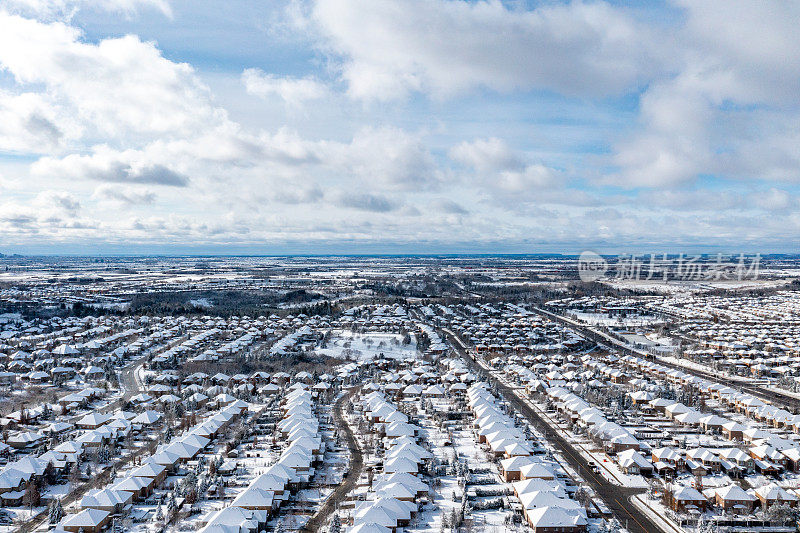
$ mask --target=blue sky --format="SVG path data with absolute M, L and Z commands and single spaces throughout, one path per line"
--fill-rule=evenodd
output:
M 28 253 L 394 253 L 474 253 L 722 251 L 796 252 L 800 229 L 800 84 L 798 6 L 782 2 L 557 2 L 429 0 L 289 0 L 276 2 L 144 0 L 7 0 L 0 9 L 0 251 Z

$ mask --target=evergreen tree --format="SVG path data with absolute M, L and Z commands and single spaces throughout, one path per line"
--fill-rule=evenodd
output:
M 205 475 L 201 475 L 199 478 L 197 488 L 198 497 L 201 498 L 206 494 L 209 485 L 208 481 L 208 477 Z
M 62 520 L 63 516 L 63 509 L 60 500 L 54 497 L 49 507 L 48 516 L 48 520 L 50 524 L 56 524 Z
M 453 528 L 453 529 L 457 529 L 461 524 L 461 519 L 459 511 L 457 509 L 453 508 L 451 511 L 451 517 L 450 521 Z
M 110 458 L 110 452 L 108 446 L 104 445 L 101 445 L 98 450 L 97 457 L 97 462 L 100 464 L 105 464 L 109 462 Z
M 335 513 L 333 516 L 330 527 L 329 528 L 329 533 L 341 533 L 341 522 L 338 513 Z
M 176 499 L 175 492 L 171 492 L 167 500 L 166 512 L 167 516 L 171 516 L 176 507 L 177 501 L 176 503 Z
M 189 492 L 196 491 L 197 485 L 197 477 L 194 471 L 189 471 L 187 475 L 185 476 L 181 485 L 181 495 L 186 496 Z

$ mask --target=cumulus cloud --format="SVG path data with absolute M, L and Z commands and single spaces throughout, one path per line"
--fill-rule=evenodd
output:
M 640 98 L 639 128 L 616 146 L 613 161 L 620 171 L 608 177 L 609 182 L 623 186 L 671 187 L 693 182 L 701 175 L 717 175 L 725 178 L 800 181 L 800 150 L 796 141 L 800 140 L 800 108 L 796 96 L 800 90 L 800 66 L 794 59 L 800 51 L 800 41 L 794 23 L 800 16 L 800 8 L 795 4 L 775 1 L 757 5 L 739 1 L 682 2 L 686 25 L 675 30 L 679 34 L 678 67 L 650 85 Z
M 343 192 L 338 194 L 336 201 L 337 206 L 376 213 L 386 213 L 398 209 L 398 204 L 392 200 L 384 196 L 375 194 L 363 193 L 349 193 Z
M 487 187 L 494 195 L 501 196 L 507 201 L 509 193 L 521 201 L 538 195 L 545 189 L 559 185 L 558 172 L 540 163 L 529 163 L 523 155 L 511 149 L 504 140 L 497 138 L 479 139 L 469 142 L 462 142 L 451 149 L 449 155 L 454 161 L 472 168 L 477 175 L 477 181 Z
M 326 86 L 313 77 L 296 78 L 288 77 L 281 77 L 266 73 L 258 69 L 251 68 L 243 71 L 242 80 L 248 93 L 264 98 L 279 97 L 289 106 L 297 108 L 302 107 L 306 102 L 323 98 L 328 94 Z
M 307 0 L 303 30 L 317 48 L 313 62 L 289 70 L 316 69 L 303 78 L 254 69 L 207 79 L 224 91 L 214 96 L 195 67 L 171 60 L 157 45 L 115 27 L 112 38 L 96 27 L 87 36 L 71 22 L 74 9 L 108 9 L 128 15 L 169 6 L 157 0 L 58 1 L 12 0 L 0 8 L 0 152 L 13 155 L 0 162 L 4 200 L 0 212 L 4 241 L 200 243 L 329 242 L 378 242 L 390 236 L 400 242 L 530 243 L 532 227 L 549 242 L 699 240 L 705 235 L 737 243 L 743 238 L 793 239 L 800 231 L 797 192 L 784 182 L 800 182 L 800 64 L 793 60 L 800 48 L 792 23 L 800 15 L 794 5 L 677 2 L 678 17 L 654 23 L 631 14 L 625 4 L 597 2 L 542 3 L 533 8 L 515 2 L 444 0 Z M 247 91 L 264 99 L 264 110 L 223 105 Z M 698 175 L 718 182 L 706 188 Z M 664 40 L 663 26 L 678 37 Z M 338 97 L 343 87 L 354 100 Z M 271 104 L 285 101 L 287 113 Z M 634 189 L 621 192 L 608 183 Z
M 318 186 L 302 187 L 291 189 L 285 185 L 280 189 L 275 191 L 273 197 L 276 202 L 287 204 L 301 204 L 318 202 L 324 197 L 324 192 Z
M 773 105 L 779 104 L 795 107 L 800 86 L 800 67 L 796 60 L 800 51 L 800 43 L 796 22 L 800 17 L 800 7 L 797 3 L 772 0 L 756 4 L 742 0 L 711 0 L 706 2 L 678 1 L 686 16 L 686 26 L 681 30 L 691 51 L 690 62 L 707 65 L 707 75 L 700 80 L 714 101 L 757 102 Z
M 549 187 L 557 183 L 556 172 L 550 168 L 540 164 L 532 164 L 519 171 L 508 170 L 500 173 L 496 182 L 498 187 L 504 191 L 514 193 L 536 192 L 541 188 Z
M 58 18 L 70 18 L 78 9 L 95 9 L 109 12 L 122 13 L 129 16 L 136 14 L 142 9 L 154 9 L 171 18 L 173 15 L 171 7 L 167 0 L 4 0 L 3 7 L 10 11 L 21 14 L 53 19 Z
M 0 149 L 13 152 L 36 153 L 47 153 L 60 149 L 69 134 L 70 127 L 59 109 L 52 103 L 47 95 L 29 93 L 14 94 L 8 91 L 0 90 Z
M 19 95 L 14 108 L 38 110 L 38 116 L 48 120 L 32 124 L 34 131 L 43 129 L 50 134 L 66 129 L 73 131 L 73 136 L 94 137 L 132 141 L 143 135 L 186 135 L 222 121 L 224 113 L 210 104 L 208 89 L 200 83 L 189 65 L 170 61 L 162 56 L 154 43 L 144 42 L 132 35 L 101 40 L 96 44 L 84 42 L 79 30 L 62 22 L 44 23 L 0 11 L 0 67 L 11 75 L 18 84 L 20 95 L 26 95 L 25 90 L 43 86 L 48 96 L 29 103 Z M 57 116 L 67 117 L 65 127 L 52 119 Z
M 168 186 L 185 187 L 189 182 L 189 178 L 181 173 L 171 169 L 162 164 L 152 163 L 138 159 L 140 152 L 132 151 L 117 152 L 106 147 L 98 147 L 92 155 L 71 154 L 61 159 L 49 158 L 43 158 L 34 163 L 31 167 L 33 174 L 49 178 L 62 178 L 90 180 L 121 183 L 147 183 Z
M 786 191 L 772 187 L 765 191 L 760 191 L 748 196 L 753 207 L 759 208 L 771 212 L 776 212 L 790 210 L 796 210 L 800 205 L 800 198 Z
M 504 140 L 495 137 L 487 139 L 477 139 L 471 142 L 465 141 L 452 148 L 449 153 L 452 159 L 462 164 L 473 167 L 480 172 L 496 172 L 522 169 L 525 165 L 520 156 L 512 150 Z
M 341 166 L 345 170 L 351 172 L 370 185 L 399 190 L 416 190 L 433 188 L 438 185 L 439 178 L 432 155 L 422 141 L 421 135 L 409 133 L 396 127 L 383 127 L 381 128 L 364 128 L 357 133 L 349 144 L 329 145 L 329 160 L 332 164 Z
M 39 193 L 35 199 L 34 204 L 43 208 L 53 208 L 73 214 L 77 213 L 81 208 L 81 203 L 75 196 L 67 192 L 50 190 Z
M 448 214 L 463 215 L 469 214 L 469 210 L 464 207 L 460 204 L 452 200 L 440 199 L 432 204 L 432 208 L 436 211 Z
M 27 203 L 21 202 L 7 202 L 0 205 L 0 226 L 3 230 L 8 242 L 12 243 L 16 236 L 28 237 L 32 235 L 37 235 L 48 239 L 68 237 L 74 236 L 74 232 L 83 233 L 83 230 L 95 230 L 99 223 L 89 218 L 80 217 L 83 208 L 79 199 L 68 191 L 46 190 L 39 193 Z
M 106 200 L 110 200 L 129 205 L 141 205 L 152 204 L 156 199 L 156 193 L 146 189 L 142 190 L 129 187 L 124 187 L 104 185 L 97 188 L 92 195 L 94 199 Z
M 315 0 L 309 17 L 311 25 L 323 38 L 322 48 L 340 59 L 342 75 L 352 97 L 385 100 L 401 97 L 412 91 L 422 91 L 445 95 L 479 87 L 505 91 L 516 89 L 543 89 L 571 95 L 613 95 L 627 91 L 655 68 L 653 55 L 646 44 L 654 35 L 624 12 L 601 2 L 558 4 L 547 4 L 530 11 L 510 9 L 498 0 L 470 2 L 458 0 Z
M 7 203 L 0 205 L 0 226 L 5 226 L 6 228 L 23 229 L 35 229 L 37 218 L 33 210 L 25 206 Z

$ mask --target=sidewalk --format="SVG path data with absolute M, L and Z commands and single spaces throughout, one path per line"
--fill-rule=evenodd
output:
M 678 533 L 686 533 L 675 522 L 654 509 L 645 502 L 641 495 L 634 495 L 631 499 L 631 501 L 639 510 L 647 515 L 652 520 L 660 526 L 664 531 Z

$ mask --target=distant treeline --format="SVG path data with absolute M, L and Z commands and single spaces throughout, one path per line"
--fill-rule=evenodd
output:
M 130 297 L 130 306 L 126 309 L 103 308 L 78 302 L 71 305 L 65 304 L 44 308 L 25 303 L 0 303 L 0 312 L 14 312 L 22 314 L 26 318 L 48 318 L 54 316 L 94 316 L 169 315 L 173 316 L 188 315 L 235 316 L 256 316 L 274 314 L 282 315 L 291 314 L 322 315 L 339 314 L 340 308 L 326 300 L 320 294 L 302 289 L 281 293 L 274 291 L 260 291 L 252 290 L 197 290 L 154 292 L 141 292 Z M 292 308 L 280 309 L 280 304 L 291 304 Z M 212 305 L 203 305 L 206 301 Z
M 143 314 L 162 315 L 205 314 L 220 316 L 241 315 L 259 316 L 277 311 L 280 304 L 293 304 L 292 312 L 296 314 L 305 311 L 304 307 L 298 304 L 320 300 L 322 296 L 317 293 L 301 289 L 282 293 L 271 291 L 245 290 L 216 290 L 140 293 L 133 297 L 127 314 L 139 315 Z M 316 314 L 330 314 L 330 306 L 322 302 L 307 306 L 316 310 Z M 212 302 L 211 306 L 198 305 L 199 301 Z

